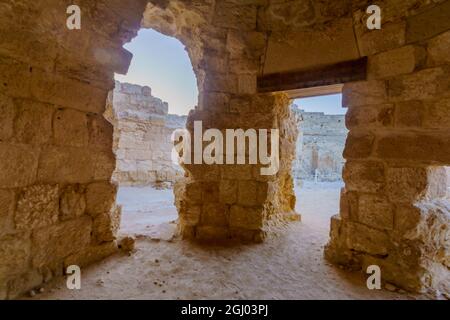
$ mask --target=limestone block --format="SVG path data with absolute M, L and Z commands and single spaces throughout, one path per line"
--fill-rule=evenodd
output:
M 251 75 L 245 74 L 240 74 L 238 77 L 238 93 L 241 94 L 256 94 L 257 92 L 257 79 L 256 74 Z
M 0 240 L 1 245 L 0 248 L 0 283 L 5 283 L 7 278 L 12 275 L 16 275 L 26 271 L 29 267 L 30 249 L 30 238 L 28 233 L 18 233 L 18 234 L 3 236 Z
M 256 206 L 258 203 L 258 182 L 254 181 L 239 181 L 238 186 L 238 204 L 242 206 Z
M 30 144 L 44 144 L 50 141 L 52 133 L 52 116 L 54 109 L 52 106 L 29 100 L 16 100 L 17 110 L 18 115 L 15 121 L 15 140 L 18 142 Z
M 332 21 L 328 27 L 300 30 L 294 30 L 290 29 L 280 33 L 274 33 L 270 35 L 265 60 L 264 69 L 264 73 L 267 74 L 312 68 L 319 66 L 334 64 L 340 62 L 356 59 L 360 57 L 353 30 L 352 18 L 342 18 Z
M 252 178 L 252 165 L 245 164 L 239 165 L 235 164 L 237 165 L 222 165 L 221 168 L 221 175 L 222 179 L 239 180 L 251 180 Z
M 395 134 L 391 133 L 382 137 L 378 141 L 375 152 L 379 157 L 389 159 L 402 159 L 428 161 L 446 163 L 450 163 L 450 147 L 448 143 L 448 136 L 442 134 L 424 133 L 407 133 Z
M 30 66 L 12 59 L 2 57 L 0 60 L 0 81 L 3 85 L 2 89 L 4 94 L 13 97 L 29 98 L 30 96 L 31 77 Z
M 116 164 L 116 160 L 113 153 L 109 150 L 104 152 L 95 152 L 91 154 L 91 156 L 95 164 L 94 171 L 94 179 L 98 181 L 104 181 L 110 179 L 114 171 Z
M 25 188 L 19 196 L 18 198 L 17 207 L 15 215 L 15 223 L 17 229 L 30 230 L 51 225 L 58 221 L 59 209 L 59 185 L 35 185 L 30 187 Z
M 237 202 L 238 188 L 238 181 L 234 180 L 222 180 L 220 181 L 219 190 L 219 199 L 221 203 L 229 204 L 233 204 Z
M 416 100 L 411 101 L 400 101 L 395 104 L 395 126 L 402 127 L 419 127 L 423 124 L 426 111 L 426 107 L 424 106 L 423 102 Z
M 360 20 L 361 24 L 355 27 L 355 31 L 360 52 L 362 56 L 369 56 L 381 52 L 400 47 L 405 44 L 406 30 L 406 24 L 404 21 L 398 22 L 392 22 L 383 24 L 381 29 L 377 30 L 368 30 L 364 22 Z M 355 15 L 355 19 L 359 18 Z
M 341 188 L 340 199 L 340 209 L 339 213 L 341 218 L 345 220 L 356 221 L 357 221 L 358 217 L 357 215 L 358 205 L 358 196 L 357 192 L 350 191 L 346 191 L 345 188 Z
M 450 48 L 450 31 L 447 31 L 436 37 L 432 39 L 428 42 L 428 48 L 427 46 L 429 63 L 431 65 L 450 64 L 450 54 L 449 56 Z
M 87 183 L 93 180 L 96 165 L 95 158 L 89 149 L 69 147 L 58 147 L 48 146 L 42 150 L 38 171 L 38 181 L 49 183 Z
M 203 202 L 218 202 L 219 200 L 219 182 L 205 182 L 203 183 L 202 184 L 202 198 Z
M 368 81 L 364 81 L 348 83 L 344 85 L 342 92 L 342 107 L 349 107 L 365 105 L 378 105 L 383 104 L 387 102 L 387 96 L 386 83 L 383 81 L 373 80 Z
M 424 127 L 431 128 L 448 128 L 448 124 L 450 123 L 450 98 L 444 98 L 440 99 L 426 103 L 426 111 L 423 122 Z
M 11 233 L 14 229 L 14 222 L 13 215 L 14 213 L 16 196 L 13 190 L 0 189 L 0 237 L 6 234 Z
M 262 228 L 263 224 L 263 213 L 262 207 L 244 207 L 237 205 L 233 205 L 230 210 L 229 223 L 230 227 L 241 228 L 247 229 L 254 230 Z
M 195 235 L 197 240 L 204 241 L 223 241 L 228 238 L 230 233 L 229 229 L 224 227 L 210 226 L 198 226 L 197 228 L 196 226 L 196 231 Z
M 32 73 L 31 84 L 31 92 L 33 97 L 40 101 L 64 107 L 76 109 L 81 111 L 92 112 L 98 114 L 100 114 L 104 112 L 107 99 L 108 91 L 104 89 L 100 89 L 90 84 L 73 79 L 61 76 L 54 73 L 49 73 L 38 71 Z
M 116 239 L 116 235 L 118 230 L 120 226 L 121 212 L 121 207 L 116 205 L 108 212 L 105 212 L 97 215 L 93 221 L 92 229 L 93 231 L 93 235 L 98 242 L 112 241 Z
M 431 99 L 443 96 L 448 96 L 450 89 L 450 71 L 444 68 L 433 68 L 429 69 L 424 69 L 418 72 L 411 74 L 400 76 L 389 81 L 389 96 L 392 101 L 399 101 L 420 100 Z
M 190 202 L 191 203 L 200 203 L 202 199 L 202 183 L 198 182 L 190 182 L 186 183 L 185 188 L 186 200 Z
M 87 124 L 87 117 L 85 113 L 74 110 L 68 109 L 59 109 L 55 114 L 53 123 L 54 135 L 55 143 L 62 146 L 82 147 L 87 145 L 89 140 L 89 136 Z
M 380 105 L 360 106 L 353 107 L 349 107 L 345 117 L 346 126 L 350 129 L 357 127 L 362 127 L 367 128 L 368 126 L 375 127 L 379 127 L 390 126 L 393 122 L 393 117 L 394 109 L 392 104 L 384 104 Z
M 231 29 L 238 29 L 242 31 L 249 30 L 253 30 L 256 28 L 257 12 L 257 7 L 252 5 L 246 5 L 231 1 L 226 0 L 219 2 L 216 6 L 213 20 L 213 24 L 218 27 L 221 27 Z
M 195 226 L 199 223 L 202 210 L 202 206 L 200 205 L 187 205 L 180 208 L 178 208 L 180 219 L 180 221 L 182 225 L 191 226 Z
M 62 261 L 64 258 L 82 250 L 89 245 L 92 226 L 91 218 L 85 216 L 77 219 L 73 219 L 62 223 L 45 228 L 35 230 L 32 235 L 32 262 L 34 267 L 41 267 L 55 262 L 56 261 Z
M 207 226 L 228 226 L 228 209 L 226 205 L 212 202 L 208 202 L 203 204 L 203 208 L 201 218 L 201 224 Z
M 0 94 L 0 141 L 6 141 L 13 136 L 13 127 L 16 110 L 12 99 L 6 96 L 7 95 Z
M 100 214 L 105 213 L 109 213 L 111 209 L 112 209 L 116 199 L 116 186 L 113 185 L 107 182 L 96 182 L 88 185 L 86 191 L 86 213 L 94 217 Z
M 113 127 L 104 117 L 100 115 L 96 115 L 88 114 L 89 143 L 91 145 L 96 147 L 105 149 L 110 150 L 112 149 L 112 145 Z
M 407 24 L 406 41 L 410 43 L 423 40 L 432 37 L 450 29 L 450 22 L 448 18 L 450 11 L 450 2 L 445 1 L 437 5 L 431 7 L 427 10 L 425 10 L 416 15 L 409 16 L 407 19 Z
M 348 222 L 346 226 L 346 243 L 347 247 L 354 250 L 363 252 L 368 253 L 374 255 L 386 255 L 388 252 L 390 244 L 389 237 L 385 232 L 374 229 L 359 223 Z
M 421 218 L 421 213 L 420 209 L 413 205 L 409 204 L 403 205 L 396 205 L 395 218 L 395 229 L 403 233 L 407 232 L 415 228 L 418 224 Z
M 384 186 L 385 182 L 384 173 L 384 167 L 381 162 L 371 161 L 355 161 L 351 160 L 346 163 L 344 167 L 343 174 L 343 178 L 346 183 L 346 189 L 350 191 L 358 191 L 363 192 L 376 193 L 382 190 Z
M 8 299 L 13 299 L 17 298 L 21 294 L 35 288 L 43 282 L 43 277 L 41 273 L 36 269 L 32 269 L 12 279 L 8 284 Z
M 98 245 L 92 245 L 79 252 L 69 256 L 64 260 L 64 269 L 71 265 L 77 265 L 81 267 L 81 268 L 87 266 L 91 264 L 99 261 L 117 252 L 118 252 L 118 248 L 116 242 L 110 241 L 112 242 L 108 242 Z
M 358 206 L 358 221 L 370 227 L 371 227 L 383 230 L 393 230 L 394 219 L 393 206 L 389 202 L 386 197 L 377 195 L 365 194 L 359 195 Z
M 350 132 L 346 141 L 344 152 L 343 154 L 345 159 L 360 158 L 364 158 L 368 157 L 371 153 L 375 138 L 372 134 L 368 133 L 356 133 Z
M 380 53 L 369 58 L 368 69 L 368 79 L 378 79 L 390 77 L 413 72 L 418 65 L 426 59 L 426 53 L 423 49 L 410 45 Z
M 70 185 L 66 187 L 62 193 L 60 200 L 60 219 L 63 221 L 72 219 L 80 216 L 85 213 L 86 206 L 86 202 L 83 188 L 79 185 Z
M 37 148 L 27 145 L 14 145 L 0 142 L 0 188 L 11 188 L 27 186 L 35 181 L 38 163 L 39 151 Z

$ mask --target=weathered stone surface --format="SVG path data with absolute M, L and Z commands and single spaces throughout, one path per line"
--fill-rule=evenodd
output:
M 96 216 L 93 222 L 93 226 L 92 227 L 93 231 L 93 235 L 98 242 L 103 242 L 112 241 L 116 239 L 116 235 L 120 225 L 121 213 L 121 206 L 114 205 L 110 212 L 102 213 Z
M 87 183 L 93 180 L 96 163 L 94 163 L 95 159 L 88 149 L 69 147 L 50 147 L 43 148 L 40 159 L 38 173 L 38 181 L 48 183 Z
M 87 117 L 85 113 L 74 110 L 68 109 L 61 109 L 56 112 L 54 117 L 53 124 L 54 135 L 55 143 L 59 145 L 65 146 L 82 147 L 87 145 L 89 137 L 87 123 Z
M 64 267 L 66 268 L 71 265 L 77 265 L 81 267 L 81 268 L 91 264 L 99 261 L 117 252 L 118 250 L 117 244 L 114 242 L 107 242 L 102 244 L 88 247 L 84 249 L 80 252 L 73 254 L 67 257 L 64 261 Z
M 421 101 L 417 100 L 411 101 L 401 101 L 395 104 L 395 125 L 401 127 L 421 127 L 424 121 L 425 113 L 426 113 L 426 109 L 424 105 Z
M 98 183 L 93 183 L 87 186 L 86 193 L 86 213 L 94 217 L 100 214 L 109 213 L 112 208 L 116 198 L 116 187 L 110 183 L 104 182 L 96 182 Z
M 168 114 L 168 104 L 157 98 L 152 96 L 150 88 L 124 83 L 116 82 L 116 86 L 109 98 L 107 110 L 110 114 L 110 120 L 114 127 L 115 138 L 113 148 L 117 158 L 117 166 L 112 179 L 122 185 L 161 185 L 166 182 L 170 184 L 182 176 L 182 171 L 180 166 L 172 163 L 171 155 L 173 147 L 171 136 L 174 130 L 185 127 L 186 117 Z M 107 124 L 97 118 L 90 119 L 90 144 L 101 145 L 103 149 L 109 145 L 111 134 Z
M 27 186 L 35 181 L 36 177 L 36 172 L 38 164 L 39 150 L 36 148 L 26 145 L 21 144 L 17 145 L 9 144 L 0 142 L 0 187 L 5 188 L 11 188 Z
M 450 2 L 445 1 L 440 4 L 435 6 L 430 7 L 428 10 L 425 10 L 419 14 L 408 17 L 407 22 L 407 26 L 406 41 L 410 43 L 423 40 L 434 36 L 440 33 L 450 29 L 450 23 L 448 17 L 450 13 Z
M 390 126 L 393 122 L 393 113 L 394 113 L 392 104 L 382 104 L 380 105 L 360 106 L 354 107 L 350 107 L 347 112 L 345 117 L 345 121 L 347 128 L 368 127 L 385 127 Z
M 439 135 L 427 133 L 405 133 L 401 134 L 391 134 L 381 137 L 378 141 L 376 150 L 376 154 L 380 157 L 388 159 L 405 159 L 423 161 L 437 161 L 447 163 L 450 161 L 450 148 L 447 142 L 449 138 L 445 135 Z
M 58 220 L 59 208 L 59 185 L 35 185 L 24 189 L 18 198 L 17 207 L 15 215 L 15 220 L 16 228 L 22 230 L 31 230 L 55 224 Z
M 18 105 L 18 115 L 15 121 L 15 139 L 17 142 L 31 144 L 43 144 L 48 143 L 52 135 L 51 131 L 52 125 L 52 115 L 54 111 L 52 106 L 39 103 L 29 100 L 16 100 L 16 104 Z
M 397 48 L 405 44 L 406 23 L 402 22 L 388 23 L 384 24 L 380 30 L 368 30 L 365 24 L 365 20 L 361 20 L 362 24 L 356 30 L 356 34 L 359 48 L 362 56 L 366 56 L 389 50 L 395 48 Z M 356 19 L 359 18 L 355 16 Z
M 389 96 L 392 101 L 426 100 L 442 96 L 447 96 L 450 88 L 450 78 L 449 76 L 450 72 L 443 68 L 432 68 L 430 69 L 425 69 L 415 73 L 398 77 L 389 81 Z
M 5 283 L 10 275 L 17 275 L 21 273 L 26 271 L 29 267 L 30 249 L 31 244 L 30 241 L 29 233 L 21 233 L 19 234 L 9 235 L 1 237 L 0 240 L 2 244 L 0 247 L 0 283 Z
M 230 214 L 229 223 L 230 227 L 243 228 L 247 229 L 254 230 L 261 228 L 263 223 L 262 220 L 262 208 L 256 207 L 244 207 L 237 205 L 233 205 L 230 210 Z
M 359 223 L 355 223 L 349 222 L 347 225 L 347 246 L 351 249 L 375 255 L 387 255 L 389 248 L 389 240 L 388 236 L 385 232 L 381 231 L 371 228 Z
M 82 217 L 48 227 L 39 229 L 34 231 L 32 237 L 32 262 L 34 267 L 41 267 L 56 261 L 61 261 L 72 254 L 82 250 L 89 245 L 92 225 L 92 220 L 88 217 Z
M 380 192 L 384 187 L 385 183 L 384 166 L 381 162 L 371 161 L 348 161 L 344 167 L 343 174 L 343 178 L 346 183 L 346 189 L 350 191 L 354 191 L 367 192 L 371 193 Z
M 428 53 L 429 64 L 431 65 L 450 64 L 450 58 L 448 52 L 450 52 L 450 31 L 448 31 L 430 40 L 427 47 Z
M 6 234 L 13 232 L 14 228 L 14 221 L 13 217 L 15 206 L 16 197 L 14 191 L 6 189 L 0 189 L 0 237 Z
M 343 88 L 342 105 L 344 107 L 349 107 L 365 105 L 376 105 L 383 104 L 387 102 L 387 93 L 386 84 L 384 81 L 372 80 L 370 81 L 365 81 L 350 83 L 345 84 Z
M 292 105 L 293 116 L 297 118 L 298 137 L 296 143 L 296 155 L 292 165 L 294 178 L 298 184 L 303 180 L 333 181 L 340 180 L 344 161 L 342 153 L 345 143 L 347 137 L 348 131 L 345 127 L 345 115 L 331 115 L 318 112 L 305 112 L 296 105 Z
M 85 213 L 86 206 L 86 202 L 83 188 L 79 185 L 71 185 L 66 187 L 62 193 L 60 200 L 60 219 L 63 221 L 72 219 L 80 216 Z
M 356 133 L 350 132 L 348 137 L 346 143 L 344 151 L 344 158 L 348 159 L 357 158 L 364 158 L 368 157 L 371 153 L 375 138 L 372 134 L 364 133 Z
M 0 141 L 6 141 L 13 136 L 13 131 L 14 119 L 16 111 L 12 99 L 5 95 L 0 94 Z
M 363 194 L 359 196 L 358 205 L 358 221 L 370 227 L 381 229 L 389 230 L 393 229 L 394 220 L 393 207 L 389 202 L 387 198 L 379 196 L 367 194 Z
M 425 61 L 426 51 L 418 47 L 410 46 L 406 46 L 381 53 L 374 56 L 369 59 L 368 70 L 368 77 L 374 79 L 378 79 L 390 77 L 413 72 L 418 64 Z

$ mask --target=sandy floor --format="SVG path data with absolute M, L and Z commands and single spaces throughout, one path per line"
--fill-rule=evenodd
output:
M 134 233 L 140 236 L 136 242 L 137 252 L 131 255 L 118 254 L 82 271 L 82 290 L 67 290 L 64 279 L 58 279 L 47 285 L 43 294 L 36 295 L 35 299 L 402 299 L 427 298 L 422 296 L 384 290 L 368 290 L 365 285 L 365 278 L 362 273 L 350 273 L 327 263 L 323 258 L 323 247 L 328 239 L 329 217 L 338 211 L 340 183 L 314 185 L 310 183 L 298 190 L 298 210 L 302 215 L 303 221 L 291 224 L 283 235 L 268 239 L 264 244 L 233 247 L 201 247 L 181 240 L 159 241 L 152 240 L 152 236 L 159 229 L 151 225 L 156 222 L 166 226 L 170 225 L 169 221 L 176 217 L 176 212 L 172 204 L 172 191 L 158 191 L 147 188 L 135 190 L 125 189 L 120 190 L 118 202 L 123 204 L 123 227 L 120 233 Z

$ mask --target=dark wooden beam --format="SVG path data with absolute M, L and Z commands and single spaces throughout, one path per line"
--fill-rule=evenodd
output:
M 313 68 L 290 72 L 277 73 L 259 76 L 257 80 L 258 88 L 258 92 L 262 93 L 269 92 L 275 92 L 331 85 L 363 80 L 366 80 L 367 68 L 367 56 L 356 60 L 347 61 L 331 65 L 322 66 Z

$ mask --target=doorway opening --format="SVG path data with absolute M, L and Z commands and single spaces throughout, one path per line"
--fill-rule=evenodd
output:
M 183 44 L 179 40 L 162 34 L 152 29 L 141 29 L 136 37 L 124 47 L 134 54 L 127 75 L 115 75 L 116 85 L 110 96 L 109 116 L 114 124 L 114 152 L 116 156 L 116 166 L 112 180 L 118 187 L 116 203 L 122 211 L 119 235 L 144 236 L 161 239 L 168 239 L 174 235 L 176 228 L 177 211 L 174 205 L 173 185 L 185 174 L 182 168 L 171 160 L 172 146 L 171 137 L 173 130 L 185 128 L 188 112 L 197 104 L 198 88 L 191 62 Z
M 297 99 L 293 99 L 291 109 L 297 120 L 299 132 L 296 145 L 296 155 L 292 167 L 292 173 L 294 180 L 297 200 L 296 209 L 302 216 L 302 220 L 319 228 L 328 229 L 330 218 L 339 211 L 340 190 L 345 186 L 342 179 L 342 171 L 345 161 L 343 157 L 343 152 L 348 131 L 345 125 L 346 108 L 342 108 L 342 94 L 339 92 L 334 94 L 302 97 Z

